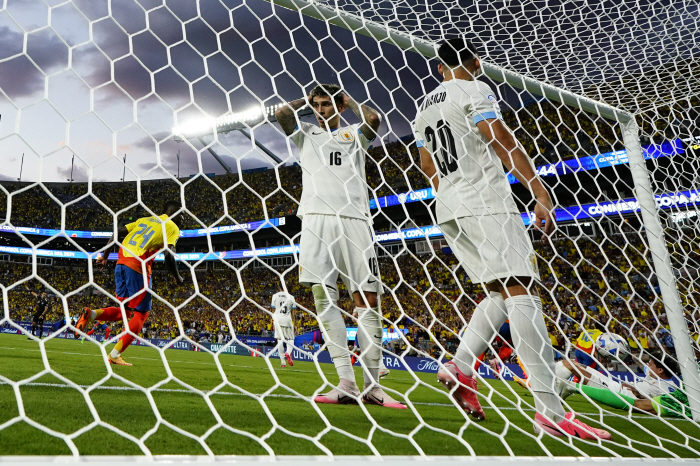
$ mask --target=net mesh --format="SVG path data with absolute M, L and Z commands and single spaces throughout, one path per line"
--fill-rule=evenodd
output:
M 435 381 L 434 372 L 453 355 L 484 289 L 470 281 L 434 225 L 430 185 L 422 170 L 411 127 L 419 100 L 439 83 L 433 61 L 391 45 L 263 1 L 138 2 L 38 1 L 6 2 L 0 12 L 0 146 L 5 164 L 1 178 L 3 333 L 0 355 L 0 445 L 5 453 L 91 454 L 390 454 L 698 456 L 698 429 L 685 412 L 672 418 L 610 408 L 578 393 L 565 399 L 581 420 L 611 430 L 615 440 L 588 442 L 533 433 L 534 402 L 528 390 L 511 382 L 519 367 L 506 337 L 494 340 L 479 371 L 479 395 L 488 420 L 476 424 Z M 632 112 L 636 116 L 695 351 L 698 328 L 697 145 L 700 84 L 697 77 L 698 5 L 659 1 L 624 6 L 583 2 L 509 3 L 342 1 L 319 3 L 433 42 L 463 30 L 480 44 L 485 61 Z M 501 103 L 504 118 L 552 192 L 561 226 L 551 240 L 542 239 L 524 215 L 537 255 L 547 329 L 559 356 L 573 360 L 579 335 L 595 326 L 623 337 L 639 360 L 652 352 L 668 363 L 675 354 L 618 122 L 489 80 Z M 297 343 L 295 369 L 280 370 L 277 352 L 258 344 L 271 334 L 270 296 L 283 286 L 299 303 L 293 320 L 297 334 L 319 333 L 313 298 L 298 279 L 299 207 L 303 181 L 296 148 L 273 121 L 270 107 L 305 96 L 314 84 L 336 82 L 355 99 L 378 109 L 385 118 L 365 163 L 383 294 L 384 362 L 392 373 L 380 383 L 409 409 L 398 413 L 372 406 L 320 406 L 311 399 L 338 382 L 333 366 L 324 360 L 325 347 Z M 161 261 L 154 264 L 151 315 L 126 357 L 134 367 L 110 366 L 106 356 L 125 330 L 121 321 L 74 340 L 75 319 L 82 309 L 115 306 L 113 267 L 97 268 L 91 260 L 117 225 L 160 213 L 169 198 L 183 202 L 183 230 L 194 231 L 177 244 L 185 285 L 175 285 Z M 644 371 L 641 361 L 593 358 L 618 378 Z M 42 291 L 48 291 L 47 340 L 29 335 Z M 347 327 L 357 327 L 348 290 L 338 284 Z M 518 207 L 527 214 L 534 206 L 528 190 L 513 184 Z M 15 439 L 35 435 L 39 446 L 28 450 Z M 232 131 L 213 133 L 223 117 Z M 501 364 L 500 381 L 488 360 Z M 347 111 L 344 122 L 359 121 Z

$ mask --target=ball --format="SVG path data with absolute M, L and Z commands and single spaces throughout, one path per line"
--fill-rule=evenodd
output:
M 623 359 L 630 353 L 630 349 L 626 340 L 619 335 L 612 333 L 603 333 L 596 339 L 596 348 L 600 355 L 610 358 L 618 358 Z

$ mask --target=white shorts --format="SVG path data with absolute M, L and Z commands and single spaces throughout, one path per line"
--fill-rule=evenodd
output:
M 289 340 L 293 340 L 295 336 L 293 324 L 292 320 L 290 316 L 281 316 L 273 318 L 274 330 L 274 336 L 276 339 Z
M 490 215 L 463 217 L 440 224 L 441 229 L 448 244 L 473 283 L 488 283 L 513 277 L 531 277 L 539 281 L 539 276 L 535 252 L 520 215 L 514 214 L 495 214 Z
M 303 216 L 299 259 L 300 265 L 299 282 L 305 285 L 323 284 L 335 290 L 339 273 L 350 293 L 361 290 L 368 292 L 382 293 L 371 225 L 366 220 L 328 215 L 307 214 Z
M 293 341 L 295 337 L 294 328 L 290 326 L 283 326 L 275 325 L 274 336 L 276 339 L 288 341 Z

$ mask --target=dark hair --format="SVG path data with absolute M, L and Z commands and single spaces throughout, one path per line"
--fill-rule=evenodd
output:
M 647 352 L 652 360 L 654 360 L 656 366 L 663 369 L 667 376 L 672 377 L 676 376 L 680 374 L 680 367 L 678 363 L 675 358 L 671 355 L 659 349 L 655 349 Z
M 174 200 L 170 200 L 165 203 L 164 208 L 164 212 L 166 213 L 170 211 L 174 212 L 178 211 L 181 207 L 181 206 L 180 202 Z
M 472 42 L 462 37 L 456 37 L 445 40 L 441 43 L 438 52 L 438 59 L 445 65 L 452 68 L 478 57 L 478 50 Z
M 343 98 L 340 86 L 333 84 L 321 84 L 314 87 L 310 93 L 310 97 L 313 102 L 313 97 L 321 97 L 328 96 L 333 98 L 335 102 L 337 107 L 342 106 L 343 102 Z

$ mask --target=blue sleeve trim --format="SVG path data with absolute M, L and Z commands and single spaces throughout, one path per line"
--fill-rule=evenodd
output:
M 295 131 L 299 130 L 299 126 L 298 123 L 295 127 L 294 131 Z
M 473 119 L 475 124 L 476 124 L 482 121 L 490 119 L 498 119 L 498 116 L 496 112 L 484 112 L 486 113 L 482 113 L 475 115 Z
M 424 147 L 424 141 L 422 140 L 416 140 L 416 144 L 418 148 L 423 147 Z

